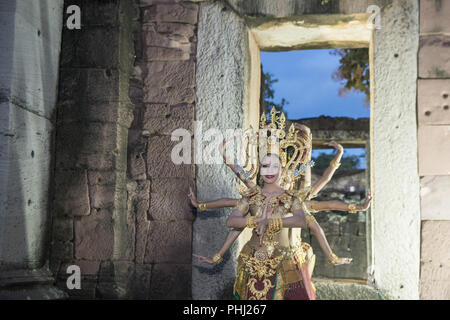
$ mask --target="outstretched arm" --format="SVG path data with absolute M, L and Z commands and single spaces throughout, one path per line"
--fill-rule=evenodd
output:
M 189 189 L 190 191 L 188 195 L 192 205 L 196 208 L 200 208 L 202 210 L 221 208 L 228 207 L 233 207 L 237 204 L 239 199 L 227 198 L 221 198 L 216 200 L 205 202 L 199 203 L 194 193 L 190 187 Z
M 241 169 L 238 165 L 234 164 L 234 160 L 227 158 L 226 153 L 226 144 L 229 142 L 224 139 L 219 149 L 221 153 L 225 163 L 247 187 L 248 188 L 253 188 L 257 185 L 254 182 L 249 179 L 246 178 L 245 175 L 244 171 L 240 170 Z
M 363 204 L 359 204 L 357 205 L 353 204 L 353 206 L 350 204 L 343 201 L 338 200 L 322 201 L 313 201 L 305 202 L 309 211 L 314 212 L 328 210 L 348 211 L 352 213 L 356 213 L 358 211 L 366 211 L 370 206 L 370 202 L 372 198 L 371 193 L 370 195 L 370 190 L 368 190 L 366 199 Z
M 331 161 L 330 165 L 325 171 L 322 176 L 312 187 L 310 193 L 312 195 L 317 195 L 325 186 L 331 179 L 339 165 L 344 151 L 344 148 L 339 144 L 334 141 L 331 142 L 328 142 L 323 144 L 333 147 L 338 151 L 336 155 L 332 161 Z
M 199 259 L 200 262 L 204 262 L 213 264 L 221 262 L 223 254 L 228 250 L 244 229 L 245 228 L 236 228 L 231 230 L 228 235 L 221 249 L 215 254 L 216 261 L 214 261 L 214 258 L 210 258 L 194 254 L 192 255 Z M 232 216 L 242 217 L 247 214 L 249 208 L 248 201 L 246 198 L 242 198 L 237 201 L 234 211 L 228 219 Z
M 223 256 L 226 252 L 232 245 L 236 239 L 237 239 L 244 229 L 234 229 L 229 232 L 225 241 L 221 248 L 217 253 L 220 257 L 224 257 Z M 194 254 L 192 255 L 197 258 L 200 262 L 204 262 L 212 264 L 213 264 L 217 263 L 211 258 Z
M 339 258 L 334 255 L 329 245 L 325 235 L 322 229 L 315 219 L 311 214 L 307 214 L 306 217 L 307 225 L 313 232 L 317 239 L 322 250 L 327 258 L 329 263 L 335 265 L 348 264 L 353 260 L 350 258 Z
M 299 123 L 294 123 L 294 127 L 303 133 L 303 135 L 307 136 L 309 139 L 309 144 L 307 147 L 307 159 L 308 163 L 311 159 L 312 147 L 312 137 L 310 128 L 306 126 Z M 306 168 L 305 174 L 304 175 L 304 179 L 302 179 L 300 186 L 302 188 L 310 187 L 311 185 L 311 167 L 308 165 Z

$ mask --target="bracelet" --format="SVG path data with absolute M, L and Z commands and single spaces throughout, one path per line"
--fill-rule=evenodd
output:
M 338 162 L 334 159 L 330 162 L 330 166 L 336 169 L 338 169 L 340 167 L 341 163 L 342 162 Z
M 269 222 L 268 231 L 272 233 L 276 233 L 280 231 L 282 228 L 282 218 L 272 218 L 268 220 L 270 221 Z
M 200 203 L 199 202 L 198 207 L 200 211 L 204 211 L 207 210 L 206 203 Z
M 336 263 L 339 258 L 333 253 L 332 252 L 331 258 L 328 259 L 327 262 L 332 265 L 336 264 Z
M 354 203 L 350 203 L 352 204 L 349 204 L 348 208 L 348 212 L 351 213 L 357 213 L 357 211 L 356 204 Z
M 223 259 L 219 253 L 217 253 L 213 256 L 212 260 L 213 260 L 215 264 L 220 264 L 223 260 Z
M 256 220 L 256 216 L 251 216 L 247 218 L 246 222 L 246 226 L 249 228 L 255 228 L 259 225 L 258 224 L 255 220 Z

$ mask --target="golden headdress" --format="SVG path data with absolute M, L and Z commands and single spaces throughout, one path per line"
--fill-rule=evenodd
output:
M 287 132 L 285 132 L 286 120 L 284 113 L 278 111 L 273 107 L 270 113 L 270 120 L 269 122 L 265 114 L 262 114 L 260 120 L 260 130 L 257 132 L 251 128 L 245 131 L 245 161 L 244 168 L 248 168 L 246 171 L 241 167 L 246 177 L 252 179 L 258 172 L 260 161 L 264 155 L 269 153 L 279 155 L 282 165 L 285 169 L 283 178 L 285 184 L 289 184 L 292 188 L 293 182 L 305 174 L 307 165 L 313 165 L 313 162 L 308 162 L 308 149 L 311 143 L 310 137 L 305 133 L 296 129 L 292 123 Z M 253 158 L 258 161 L 249 161 Z

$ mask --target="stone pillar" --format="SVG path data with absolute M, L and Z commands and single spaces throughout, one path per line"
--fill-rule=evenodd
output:
M 185 129 L 189 138 L 193 136 L 194 116 L 196 55 L 198 4 L 187 1 L 175 1 L 141 0 L 139 4 L 142 18 L 136 32 L 136 53 L 135 72 L 130 93 L 133 102 L 136 106 L 128 141 L 128 193 L 130 201 L 128 211 L 134 212 L 136 224 L 136 243 L 135 254 L 136 274 L 143 282 L 136 283 L 135 296 L 142 299 L 191 299 L 192 237 L 193 211 L 188 198 L 189 186 L 194 186 L 195 167 L 192 163 L 176 165 L 171 160 L 172 148 L 180 142 L 171 140 L 172 132 L 177 129 Z
M 254 88 L 253 93 L 257 93 L 257 98 L 251 98 L 249 92 L 252 81 L 251 72 L 255 65 L 259 68 L 259 55 L 251 55 L 252 40 L 244 22 L 236 13 L 219 2 L 206 2 L 200 4 L 197 58 L 196 87 L 196 120 L 202 122 L 202 132 L 214 128 L 223 131 L 228 128 L 245 128 L 255 116 L 256 128 L 259 108 L 259 101 L 253 106 L 256 116 L 250 111 L 250 101 L 259 100 L 259 89 Z M 210 267 L 196 263 L 192 271 L 192 294 L 194 299 L 231 299 L 233 284 L 235 277 L 235 263 L 238 252 L 238 243 L 237 241 L 228 254 L 224 255 L 224 262 L 218 266 Z M 193 238 L 193 253 L 212 257 L 220 248 L 229 232 L 225 222 L 232 209 L 220 209 L 197 213 L 197 217 L 194 223 Z M 205 201 L 225 197 L 238 198 L 238 193 L 235 186 L 237 179 L 229 168 L 222 164 L 197 164 L 196 180 L 198 200 Z M 257 69 L 258 76 L 255 82 L 259 88 L 260 69 Z M 201 147 L 196 147 L 195 152 L 199 157 L 201 153 Z M 200 130 L 193 133 L 200 139 Z
M 57 92 L 58 66 L 60 51 L 61 30 L 63 21 L 62 0 L 30 1 L 1 1 L 0 6 L 0 106 L 1 111 L 0 120 L 0 299 L 47 299 L 64 297 L 63 293 L 52 286 L 54 280 L 48 268 L 47 244 L 50 227 L 49 206 L 49 196 L 52 158 L 51 154 Z
M 450 156 L 450 66 L 449 52 L 450 36 L 450 23 L 448 19 L 450 12 L 450 3 L 446 1 L 420 1 L 420 39 L 418 93 L 418 130 L 419 142 L 418 147 L 421 190 L 421 218 L 422 222 L 421 237 L 420 299 L 450 299 L 450 237 L 450 216 L 449 203 L 450 183 L 450 165 L 448 160 Z
M 380 7 L 381 29 L 375 29 L 372 45 L 374 52 L 371 73 L 371 107 L 371 184 L 374 198 L 371 210 L 372 220 L 372 252 L 374 256 L 375 278 L 383 295 L 393 299 L 417 299 L 419 294 L 420 248 L 420 215 L 419 182 L 417 160 L 417 141 L 416 112 L 417 66 L 419 1 L 399 0 Z
M 126 179 L 128 130 L 133 118 L 133 106 L 129 97 L 129 83 L 133 72 L 134 48 L 132 29 L 133 19 L 138 19 L 134 1 L 124 0 L 98 1 L 80 0 L 65 2 L 65 6 L 76 4 L 81 8 L 81 30 L 63 30 L 62 53 L 60 64 L 60 73 L 56 143 L 56 150 L 53 209 L 53 225 L 51 247 L 51 267 L 58 276 L 58 285 L 73 297 L 90 298 L 125 298 L 130 296 L 132 278 L 134 274 L 134 237 L 135 229 L 133 212 L 127 211 L 127 183 Z M 67 265 L 79 265 L 82 275 L 81 290 L 66 290 Z

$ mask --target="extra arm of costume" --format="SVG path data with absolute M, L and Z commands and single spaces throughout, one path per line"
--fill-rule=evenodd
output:
M 227 237 L 224 243 L 221 248 L 218 252 L 219 255 L 222 256 L 224 255 L 226 251 L 230 248 L 236 239 L 237 239 L 244 229 L 242 228 L 240 229 L 233 229 L 229 232 Z
M 238 172 L 238 166 L 234 164 L 228 163 L 226 159 L 224 159 L 225 163 L 236 175 L 246 186 L 246 187 L 251 189 L 256 187 L 256 184 L 251 180 L 246 178 L 245 175 L 244 171 Z
M 331 200 L 329 201 L 309 201 L 309 202 L 308 206 L 312 209 L 309 211 L 314 212 L 328 210 L 348 211 L 349 204 L 339 200 Z
M 225 165 L 227 165 L 236 175 L 247 187 L 251 189 L 256 187 L 256 184 L 251 180 L 246 178 L 245 175 L 244 171 L 239 172 L 238 167 L 231 159 L 227 158 L 225 150 L 223 154 L 222 152 L 222 155 Z M 226 147 L 226 144 L 224 144 L 224 147 Z
M 311 188 L 310 194 L 310 198 L 315 197 L 325 186 L 331 179 L 335 172 L 337 168 L 337 167 L 334 166 L 330 164 L 330 165 L 325 171 L 322 176 Z M 343 154 L 343 151 L 338 151 L 337 155 L 335 157 L 332 161 L 332 162 L 337 163 L 339 163 Z
M 314 234 L 317 239 L 322 250 L 328 259 L 332 259 L 333 257 L 332 256 L 333 252 L 330 246 L 329 245 L 325 235 L 322 228 L 320 226 L 312 214 L 308 212 L 304 213 L 306 225 Z M 295 200 L 299 201 L 298 199 Z
M 218 208 L 233 207 L 237 205 L 238 199 L 226 198 L 222 198 L 215 200 L 206 202 L 202 202 L 202 203 L 206 208 L 204 209 L 214 209 Z

